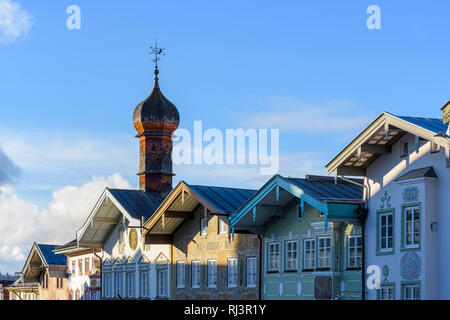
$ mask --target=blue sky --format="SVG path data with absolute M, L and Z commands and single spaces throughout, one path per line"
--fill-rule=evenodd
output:
M 9 159 L 19 167 L 21 173 L 12 180 L 13 195 L 44 210 L 55 200 L 54 191 L 70 186 L 79 188 L 97 177 L 110 177 L 118 172 L 133 188 L 137 186 L 138 146 L 131 116 L 136 105 L 151 92 L 154 67 L 148 49 L 156 39 L 168 52 L 160 65 L 160 82 L 163 92 L 180 110 L 182 128 L 192 129 L 194 120 L 202 120 L 204 127 L 221 129 L 247 127 L 280 129 L 281 174 L 294 176 L 309 173 L 325 173 L 324 165 L 377 115 L 383 111 L 401 115 L 441 117 L 440 107 L 448 100 L 450 39 L 447 13 L 450 9 L 449 1 L 387 1 L 157 1 L 18 0 L 21 6 L 33 19 L 28 34 L 19 37 L 13 42 L 0 44 L 0 146 Z M 229 168 L 176 167 L 177 178 L 196 183 L 250 187 L 257 187 L 270 177 L 259 177 L 256 170 Z M 68 30 L 66 7 L 76 3 L 81 9 L 81 30 Z M 381 8 L 381 30 L 368 30 L 366 8 L 373 3 Z

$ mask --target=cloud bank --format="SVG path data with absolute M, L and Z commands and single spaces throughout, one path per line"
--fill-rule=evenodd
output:
M 130 188 L 130 184 L 117 173 L 109 177 L 94 178 L 90 181 L 80 186 L 70 186 L 54 191 L 48 209 L 40 209 L 34 204 L 19 197 L 12 186 L 7 185 L 0 188 L 0 273 L 13 273 L 21 270 L 29 250 L 34 242 L 52 244 L 63 244 L 74 239 L 76 230 L 81 227 L 94 205 L 99 196 L 105 187 L 118 188 Z
M 33 23 L 31 15 L 25 10 L 22 7 L 19 3 L 9 0 L 0 0 L 0 43 L 9 43 L 13 42 L 19 38 L 27 35 Z

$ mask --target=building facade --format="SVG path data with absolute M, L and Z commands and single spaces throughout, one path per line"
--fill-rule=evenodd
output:
M 190 185 L 185 182 L 180 182 L 145 225 L 145 242 L 151 245 L 158 243 L 171 244 L 172 295 L 174 299 L 183 300 L 255 300 L 259 298 L 259 282 L 258 278 L 259 252 L 260 245 L 257 236 L 245 234 L 237 235 L 233 240 L 230 233 L 228 216 L 247 200 L 256 191 L 243 189 Z
M 262 269 L 263 299 L 314 299 L 318 300 L 329 299 L 361 299 L 361 283 L 362 239 L 360 223 L 356 213 L 362 201 L 362 188 L 346 181 L 340 186 L 336 186 L 333 180 L 326 177 L 308 176 L 304 179 L 285 178 L 277 175 L 267 183 L 243 206 L 230 218 L 234 234 L 244 231 L 260 234 L 263 238 Z
M 369 276 L 378 271 L 381 277 L 371 277 L 374 284 L 366 288 L 367 299 L 387 299 L 391 300 L 410 299 L 450 299 L 450 279 L 447 275 L 447 271 L 450 267 L 449 251 L 450 235 L 446 231 L 450 226 L 450 222 L 447 197 L 450 193 L 450 131 L 448 127 L 449 103 L 443 108 L 444 120 L 424 118 L 395 116 L 384 112 L 327 165 L 328 172 L 338 175 L 351 175 L 364 177 L 365 196 L 368 212 L 366 227 L 366 252 L 367 266 L 372 266 Z
M 95 250 L 85 249 L 77 247 L 76 240 L 56 248 L 55 253 L 65 255 L 67 259 L 69 289 L 69 300 L 100 300 L 101 296 L 100 287 L 100 259 L 98 255 L 101 251 L 99 249 Z

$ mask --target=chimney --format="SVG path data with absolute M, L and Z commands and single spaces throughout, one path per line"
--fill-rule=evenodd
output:
M 443 122 L 447 124 L 449 124 L 450 122 L 450 99 L 441 109 L 443 113 Z M 447 135 L 449 135 L 450 137 L 450 124 L 447 131 Z

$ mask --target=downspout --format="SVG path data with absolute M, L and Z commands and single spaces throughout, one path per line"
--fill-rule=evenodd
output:
M 358 216 L 360 220 L 361 224 L 362 232 L 362 246 L 361 277 L 361 282 L 362 287 L 361 298 L 362 300 L 366 300 L 366 283 L 365 274 L 366 266 L 365 268 L 366 262 L 366 247 L 365 234 L 366 220 L 368 213 L 368 208 L 367 199 L 370 195 L 370 187 L 365 184 L 361 184 L 346 178 L 340 174 L 340 178 L 345 181 L 352 184 L 363 187 L 365 189 L 364 200 L 363 198 L 364 204 L 364 208 L 358 208 Z
M 103 265 L 103 255 L 102 253 L 102 257 L 98 256 L 96 252 L 96 249 L 93 249 L 93 253 L 100 261 L 100 300 L 103 300 L 103 289 L 102 285 L 103 279 L 103 273 L 102 269 Z M 102 252 L 103 254 L 103 251 Z
M 262 300 L 262 282 L 263 264 L 263 237 L 262 235 L 258 235 L 259 241 L 260 242 L 259 249 L 259 280 L 258 278 L 259 284 L 258 283 L 259 292 L 259 300 Z

